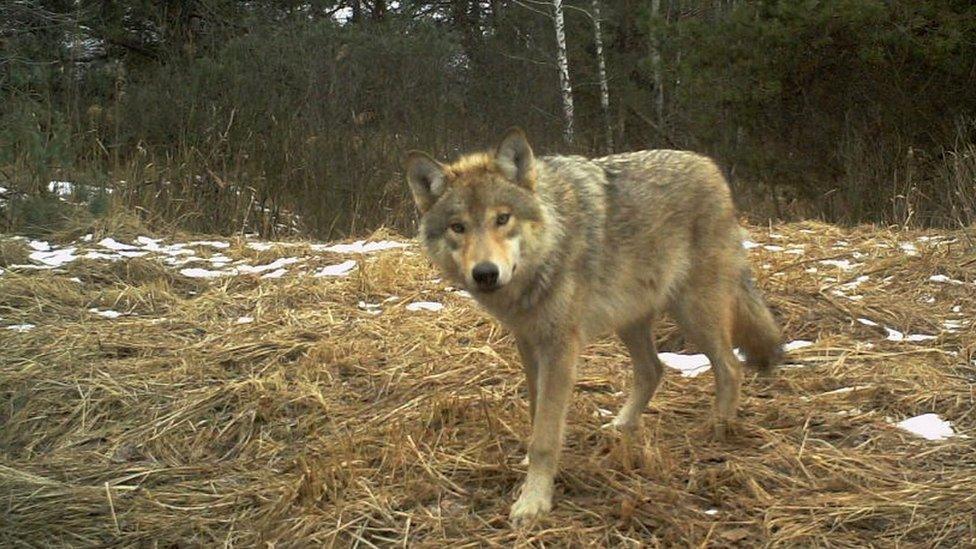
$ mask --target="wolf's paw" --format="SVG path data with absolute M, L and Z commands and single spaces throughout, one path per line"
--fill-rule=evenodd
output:
M 512 506 L 509 517 L 514 526 L 521 526 L 527 524 L 540 517 L 548 513 L 551 509 L 552 505 L 551 501 L 552 497 L 551 490 L 546 490 L 537 488 L 533 489 L 527 486 L 523 486 L 520 496 Z
M 625 432 L 635 432 L 640 426 L 641 422 L 639 417 L 634 418 L 632 414 L 626 413 L 626 409 L 619 414 L 609 423 L 603 426 L 606 428 L 610 428 Z
M 734 420 L 724 419 L 717 419 L 714 425 L 714 439 L 718 442 L 725 442 L 734 437 L 738 430 Z

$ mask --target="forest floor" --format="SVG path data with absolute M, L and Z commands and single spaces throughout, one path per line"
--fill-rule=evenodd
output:
M 549 545 L 754 546 L 758 545 L 949 546 L 976 543 L 976 232 L 843 228 L 808 222 L 750 228 L 749 252 L 757 278 L 790 342 L 786 363 L 771 379 L 747 375 L 737 436 L 723 443 L 711 439 L 712 379 L 705 362 L 666 321 L 658 329 L 658 342 L 670 367 L 636 438 L 602 427 L 621 405 L 630 382 L 628 358 L 615 338 L 593 343 L 583 354 L 552 515 L 529 528 L 513 529 L 506 516 L 523 475 L 522 459 L 529 428 L 521 370 L 512 339 L 463 292 L 447 286 L 411 241 L 383 231 L 360 243 L 269 242 L 248 238 L 149 238 L 134 227 L 103 227 L 46 241 L 0 236 L 0 546 L 378 546 Z

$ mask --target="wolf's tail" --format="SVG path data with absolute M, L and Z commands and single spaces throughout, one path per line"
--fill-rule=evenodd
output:
M 733 336 L 734 343 L 746 355 L 746 365 L 762 372 L 771 372 L 781 360 L 783 355 L 781 331 L 754 284 L 750 270 L 746 267 L 742 272 L 738 289 Z

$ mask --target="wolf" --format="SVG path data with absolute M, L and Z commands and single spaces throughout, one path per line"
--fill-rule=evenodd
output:
M 420 215 L 419 236 L 426 254 L 448 279 L 467 289 L 479 303 L 513 333 L 526 376 L 532 431 L 528 446 L 528 472 L 509 514 L 513 523 L 522 524 L 550 511 L 567 410 L 574 383 L 578 357 L 587 342 L 615 331 L 632 357 L 633 383 L 629 396 L 612 424 L 623 431 L 638 428 L 642 413 L 660 383 L 664 369 L 658 357 L 652 330 L 656 319 L 665 311 L 675 319 L 686 338 L 709 357 L 715 379 L 715 436 L 723 439 L 736 415 L 743 372 L 732 345 L 742 348 L 747 365 L 768 373 L 782 356 L 781 331 L 753 283 L 729 187 L 717 165 L 706 156 L 678 150 L 645 150 L 589 159 L 578 156 L 535 156 L 524 131 L 512 127 L 493 150 L 465 155 L 447 164 L 419 151 L 408 152 L 404 160 L 406 179 Z

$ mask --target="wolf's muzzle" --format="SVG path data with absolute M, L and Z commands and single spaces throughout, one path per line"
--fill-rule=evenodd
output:
M 499 270 L 498 266 L 493 263 L 485 261 L 475 265 L 472 270 L 472 277 L 477 285 L 479 290 L 486 291 L 491 291 L 498 288 Z

